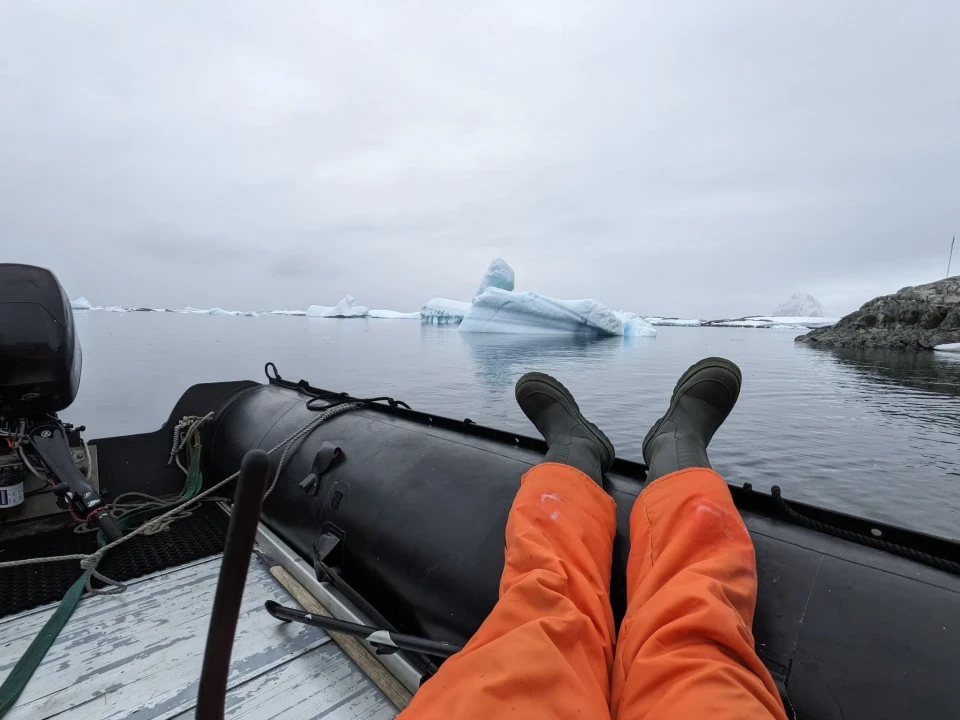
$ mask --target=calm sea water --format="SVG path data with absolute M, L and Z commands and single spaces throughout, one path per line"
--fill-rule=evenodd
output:
M 84 363 L 80 395 L 63 417 L 87 425 L 90 438 L 149 431 L 161 426 L 181 392 L 196 382 L 263 378 L 263 363 L 274 361 L 284 377 L 362 396 L 388 394 L 421 409 L 535 435 L 535 431 L 513 401 L 513 383 L 528 369 L 553 373 L 573 391 L 583 411 L 609 434 L 621 457 L 640 459 L 643 435 L 665 408 L 677 377 L 691 364 L 704 356 L 721 355 L 738 362 L 744 373 L 744 385 L 739 404 L 710 447 L 715 466 L 733 483 L 751 482 L 760 489 L 779 483 L 787 496 L 953 538 L 960 537 L 960 358 L 941 355 L 871 351 L 831 351 L 795 344 L 793 331 L 705 328 L 660 328 L 657 339 L 576 341 L 568 338 L 461 334 L 454 329 L 423 327 L 415 321 L 339 320 L 273 316 L 255 318 L 157 313 L 77 313 Z

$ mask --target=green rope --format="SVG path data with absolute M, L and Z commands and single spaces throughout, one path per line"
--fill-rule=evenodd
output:
M 12 708 L 52 645 L 74 612 L 81 598 L 88 578 L 93 570 L 89 568 L 67 591 L 55 611 L 31 643 L 0 687 L 0 719 Z M 184 490 L 178 502 L 191 499 L 200 492 L 202 484 L 202 475 L 200 471 L 200 446 L 195 446 L 190 449 L 190 462 L 188 475 Z M 123 532 L 167 510 L 167 507 L 136 510 L 118 518 L 118 524 Z M 106 539 L 100 531 L 97 537 L 99 547 L 104 547 Z
M 117 523 L 123 533 L 146 522 L 154 517 L 167 511 L 171 505 L 190 500 L 202 490 L 202 475 L 200 469 L 200 446 L 190 447 L 190 460 L 186 482 L 181 496 L 167 506 L 146 508 L 139 510 L 132 510 L 116 518 Z M 106 543 L 106 539 L 102 531 L 98 531 L 97 537 L 101 547 Z

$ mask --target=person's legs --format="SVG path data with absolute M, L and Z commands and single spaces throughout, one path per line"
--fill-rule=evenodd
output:
M 422 686 L 402 719 L 558 719 L 595 720 L 609 717 L 609 675 L 613 657 L 613 620 L 609 597 L 613 539 L 616 527 L 616 506 L 600 485 L 602 472 L 613 462 L 614 449 L 604 435 L 583 417 L 572 397 L 556 380 L 540 374 L 527 374 L 517 383 L 517 402 L 546 439 L 549 449 L 544 462 L 525 474 L 510 513 L 506 530 L 505 565 L 498 604 L 461 652 L 445 661 L 436 675 Z
M 669 410 L 644 439 L 643 452 L 648 465 L 648 483 L 638 498 L 631 515 L 631 550 L 627 570 L 628 608 L 620 629 L 613 672 L 611 715 L 617 720 L 693 718 L 725 719 L 786 718 L 776 686 L 755 652 L 752 628 L 757 588 L 756 565 L 752 542 L 723 479 L 711 469 L 705 448 L 736 402 L 741 380 L 739 369 L 729 361 L 710 358 L 692 367 L 678 382 Z

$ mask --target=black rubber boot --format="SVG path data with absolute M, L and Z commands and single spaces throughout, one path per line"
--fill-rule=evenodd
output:
M 734 362 L 721 358 L 707 358 L 695 364 L 685 372 L 676 385 L 667 413 L 655 423 L 644 439 L 642 450 L 648 469 L 648 482 L 682 469 L 695 468 L 711 468 L 706 449 L 712 438 L 734 407 L 738 398 L 742 382 L 741 371 Z
M 607 437 L 594 425 L 585 419 L 572 395 L 558 380 L 546 374 L 536 372 L 523 375 L 516 384 L 515 393 L 518 404 L 547 442 L 548 448 L 544 461 L 566 464 L 580 470 L 602 486 L 602 473 L 612 465 L 615 455 L 614 447 Z

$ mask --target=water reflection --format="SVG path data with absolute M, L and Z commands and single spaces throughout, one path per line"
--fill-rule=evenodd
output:
M 480 384 L 497 394 L 511 389 L 519 374 L 533 370 L 551 372 L 556 366 L 567 366 L 572 362 L 588 360 L 593 365 L 612 361 L 622 349 L 623 337 L 601 338 L 586 336 L 543 336 L 478 333 L 456 333 L 460 340 L 467 349 L 476 379 Z
M 833 379 L 838 396 L 847 407 L 857 407 L 848 401 L 856 398 L 860 407 L 868 408 L 892 428 L 898 428 L 915 451 L 923 445 L 926 460 L 938 466 L 942 456 L 956 451 L 960 432 L 960 362 L 932 353 L 861 348 L 821 349 L 817 348 L 809 351 L 831 363 L 839 372 Z M 949 474 L 957 474 L 955 462 L 950 462 Z
M 820 348 L 806 346 L 804 350 L 829 356 L 840 366 L 856 371 L 863 379 L 886 387 L 895 386 L 938 393 L 942 395 L 960 396 L 960 357 L 955 358 L 943 353 L 905 351 L 871 348 Z

